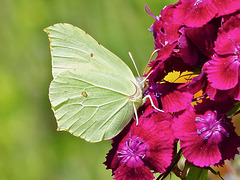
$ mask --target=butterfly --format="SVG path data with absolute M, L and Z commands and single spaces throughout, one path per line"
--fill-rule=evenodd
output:
M 67 131 L 78 137 L 82 138 L 89 142 L 97 142 L 110 139 L 114 137 L 121 132 L 126 125 L 130 122 L 134 114 L 137 115 L 137 109 L 144 103 L 146 98 L 143 98 L 143 86 L 134 76 L 129 67 L 119 58 L 100 44 L 84 31 L 77 27 L 66 23 L 58 23 L 43 30 L 47 32 L 50 43 L 50 47 L 52 62 L 52 71 L 53 79 L 49 88 L 49 98 L 58 126 L 57 130 L 62 131 Z

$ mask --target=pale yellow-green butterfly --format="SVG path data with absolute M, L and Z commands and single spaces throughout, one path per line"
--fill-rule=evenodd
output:
M 135 78 L 129 67 L 119 58 L 101 45 L 84 31 L 70 24 L 63 23 L 56 24 L 45 29 L 49 37 L 52 60 L 52 69 L 53 79 L 50 85 L 49 94 L 50 101 L 58 124 L 58 130 L 68 131 L 74 135 L 82 138 L 90 142 L 97 142 L 110 139 L 114 137 L 122 131 L 125 126 L 129 123 L 135 113 L 137 120 L 137 110 L 145 101 L 148 96 L 142 98 L 142 86 Z

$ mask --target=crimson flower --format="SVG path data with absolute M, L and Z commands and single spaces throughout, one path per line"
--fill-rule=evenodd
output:
M 117 136 L 113 139 L 112 148 L 107 155 L 105 164 L 113 173 L 114 179 L 121 180 L 150 180 L 154 179 L 153 173 L 162 173 L 161 178 L 171 171 L 182 179 L 187 179 L 188 173 L 184 173 L 191 163 L 199 167 L 205 167 L 223 165 L 225 160 L 234 158 L 240 146 L 240 137 L 236 132 L 231 118 L 240 112 L 236 107 L 239 107 L 240 91 L 240 0 L 179 0 L 176 4 L 167 6 L 162 11 L 159 16 L 154 16 L 146 5 L 145 11 L 156 20 L 149 29 L 153 36 L 155 48 L 148 64 L 150 69 L 146 75 L 148 87 L 142 96 L 151 95 L 154 104 L 165 112 L 163 113 L 154 109 L 148 100 L 138 111 L 139 116 L 138 125 L 133 121 Z M 175 79 L 185 78 L 186 82 L 177 83 L 167 78 L 176 71 L 181 75 Z M 188 162 L 181 172 L 177 164 L 182 153 Z M 178 151 L 177 142 L 180 142 L 180 150 Z M 152 59 L 156 53 L 156 59 Z
M 180 140 L 180 146 L 182 150 L 184 157 L 190 162 L 197 166 L 204 167 L 211 165 L 222 165 L 224 160 L 232 158 L 233 159 L 235 155 L 239 153 L 237 149 L 240 145 L 240 137 L 236 133 L 231 119 L 226 116 L 225 112 L 233 107 L 233 100 L 229 100 L 224 104 L 226 108 L 225 109 L 223 105 L 208 99 L 199 104 L 195 107 L 190 106 L 185 112 L 174 119 L 173 127 L 174 131 L 174 135 Z
M 124 131 L 128 133 L 122 133 L 113 139 L 113 148 L 107 155 L 105 164 L 107 165 L 107 169 L 112 169 L 114 177 L 114 179 L 121 180 L 147 180 L 154 179 L 153 173 L 149 170 L 162 173 L 165 172 L 167 167 L 171 164 L 173 149 L 173 144 L 174 140 L 173 136 L 173 132 L 171 128 L 171 123 L 172 117 L 170 114 L 162 113 L 157 113 L 152 108 L 152 113 L 148 109 L 147 114 L 142 114 L 139 119 L 139 123 L 137 126 L 135 122 Z
M 228 94 L 233 95 L 236 100 L 240 100 L 240 85 L 239 81 L 240 77 L 240 33 L 239 35 L 240 29 L 240 16 L 230 17 L 230 19 L 224 23 L 223 27 L 220 28 L 219 33 L 217 39 L 215 43 L 215 47 L 214 49 L 216 53 L 213 56 L 211 61 L 209 61 L 209 65 L 206 71 L 209 83 L 212 87 L 220 90 L 230 90 Z

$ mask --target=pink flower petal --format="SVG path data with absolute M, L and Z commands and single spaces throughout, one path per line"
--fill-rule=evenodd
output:
M 237 54 L 239 50 L 237 46 L 240 42 L 240 36 L 239 31 L 240 33 L 240 28 L 236 28 L 232 30 L 226 33 L 227 32 L 224 32 L 218 35 L 218 37 L 215 43 L 215 48 L 214 48 L 217 54 L 220 55 Z
M 192 102 L 193 95 L 191 93 L 187 92 L 182 92 L 178 90 L 174 90 L 176 91 L 171 92 L 168 94 L 162 97 L 161 97 L 163 109 L 166 112 L 175 112 L 186 109 L 188 105 Z
M 180 146 L 183 150 L 183 154 L 186 159 L 191 162 L 195 165 L 198 166 L 203 167 L 216 164 L 217 163 L 221 160 L 221 154 L 219 150 L 218 145 L 214 143 L 204 143 L 202 139 L 197 136 L 197 133 L 193 133 L 195 134 L 186 134 L 182 139 L 181 137 Z
M 208 80 L 211 84 L 212 87 L 218 89 L 223 90 L 227 90 L 232 88 L 236 86 L 238 82 L 238 74 L 240 62 L 235 59 L 237 57 L 235 56 L 229 56 L 225 58 L 215 57 L 209 62 L 210 64 L 207 69 L 206 71 L 208 79 Z
M 212 2 L 216 8 L 218 13 L 218 17 L 220 16 L 229 14 L 234 12 L 240 8 L 240 4 L 239 0 L 212 0 Z
M 158 131 L 159 131 L 157 136 L 151 138 L 148 143 L 149 145 L 149 149 L 150 149 L 147 153 L 145 159 L 144 157 L 143 161 L 150 166 L 150 168 L 157 172 L 161 173 L 165 172 L 167 167 L 171 164 L 173 149 L 173 140 L 174 142 L 173 136 L 173 132 L 171 128 L 171 124 L 167 121 L 162 121 L 155 125 L 159 126 Z M 162 118 L 156 114 L 156 115 L 152 118 Z
M 217 13 L 217 10 L 210 0 L 201 1 L 191 0 L 182 0 L 182 4 L 178 5 L 174 13 L 174 21 L 179 22 L 177 21 L 182 20 L 182 23 L 190 27 L 199 27 L 205 24 L 211 20 Z
M 124 165 L 125 166 L 121 166 L 114 172 L 115 174 L 114 179 L 119 180 L 153 180 L 154 178 L 153 173 L 149 170 L 147 166 L 145 166 L 142 162 L 141 166 L 139 166 L 135 168 L 129 167 L 128 164 Z

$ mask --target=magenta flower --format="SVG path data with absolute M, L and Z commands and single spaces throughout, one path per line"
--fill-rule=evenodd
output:
M 156 58 L 149 63 L 150 70 L 144 76 L 149 75 L 147 80 L 148 88 L 143 95 L 151 95 L 154 104 L 159 108 L 164 110 L 164 113 L 158 111 L 151 106 L 148 99 L 144 106 L 139 109 L 139 123 L 137 126 L 134 120 L 116 137 L 113 139 L 112 148 L 107 155 L 105 164 L 107 169 L 111 169 L 115 180 L 150 180 L 154 179 L 153 173 L 164 173 L 160 176 L 163 177 L 171 171 L 182 179 L 186 179 L 187 175 L 180 170 L 177 166 L 178 161 L 182 153 L 186 160 L 200 167 L 205 167 L 223 165 L 225 159 L 233 159 L 238 152 L 240 145 L 240 138 L 236 132 L 231 118 L 240 112 L 233 108 L 239 105 L 240 93 L 240 0 L 180 0 L 178 3 L 165 7 L 159 16 L 154 16 L 146 5 L 145 9 L 155 20 L 150 29 L 153 35 L 155 48 Z M 187 83 L 178 83 L 168 82 L 166 76 L 170 73 L 175 71 L 182 72 L 188 71 L 196 76 L 191 79 L 187 77 Z M 179 141 L 181 150 L 177 153 L 177 141 Z M 190 167 L 188 162 L 184 169 Z
M 239 31 L 240 33 L 240 18 L 237 16 L 235 16 L 226 21 L 223 26 L 219 31 L 217 41 L 216 39 L 214 51 L 217 53 L 213 55 L 211 62 L 210 60 L 206 71 L 208 79 L 212 87 L 221 90 L 232 90 L 228 94 L 233 94 L 236 100 L 240 100 L 240 85 L 239 81 L 240 77 L 240 36 Z
M 113 139 L 113 149 L 108 153 L 105 164 L 107 165 L 107 169 L 113 169 L 114 179 L 121 180 L 126 180 L 124 179 L 133 180 L 147 180 L 154 179 L 153 173 L 149 170 L 162 173 L 165 172 L 167 167 L 171 164 L 173 149 L 173 144 L 174 140 L 173 136 L 173 132 L 171 129 L 171 122 L 172 117 L 170 114 L 162 113 L 156 113 L 153 110 L 151 114 L 150 112 L 146 117 L 143 113 L 139 119 L 139 123 L 137 126 L 135 122 L 131 125 L 130 129 L 126 130 L 127 134 L 123 133 Z
M 225 114 L 225 112 L 233 107 L 233 100 L 226 101 L 224 105 L 210 100 L 204 100 L 203 103 L 197 105 L 195 109 L 191 107 L 178 117 L 174 119 L 173 130 L 174 128 L 174 135 L 180 140 L 180 144 L 184 157 L 190 162 L 197 166 L 204 167 L 211 165 L 222 165 L 224 160 L 232 158 L 233 159 L 235 155 L 239 153 L 237 149 L 240 145 L 240 137 L 236 134 L 235 129 L 231 121 Z

